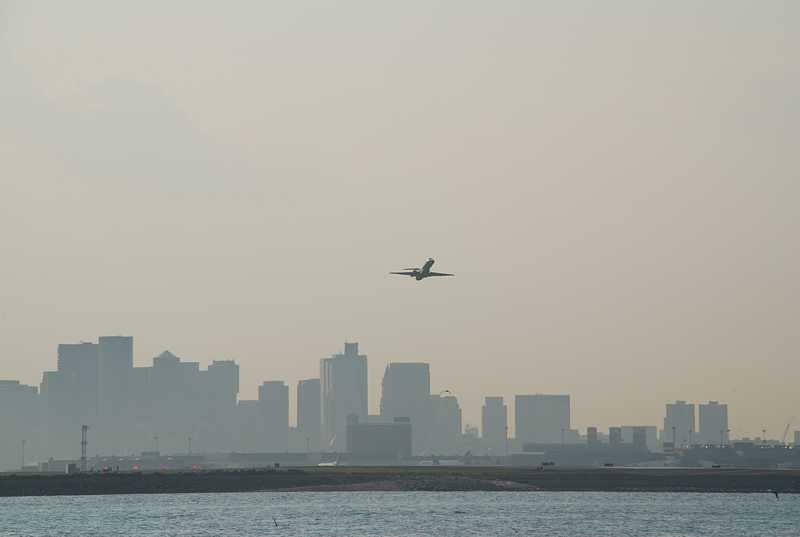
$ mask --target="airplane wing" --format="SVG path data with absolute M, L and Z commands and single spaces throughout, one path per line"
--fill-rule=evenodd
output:
M 409 272 L 411 271 L 406 272 L 400 271 L 402 272 L 390 272 L 390 274 L 403 275 L 409 276 L 413 276 L 417 273 L 413 272 Z
M 427 276 L 455 276 L 454 274 L 444 273 L 433 272 L 429 272 L 428 274 L 427 272 Z

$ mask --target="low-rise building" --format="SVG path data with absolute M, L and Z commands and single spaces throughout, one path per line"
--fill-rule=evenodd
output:
M 401 417 L 390 419 L 382 418 L 375 416 L 369 416 L 366 422 L 361 422 L 356 414 L 348 416 L 347 427 L 347 450 L 351 457 L 380 458 L 397 459 L 410 457 L 412 452 L 412 425 L 410 419 Z

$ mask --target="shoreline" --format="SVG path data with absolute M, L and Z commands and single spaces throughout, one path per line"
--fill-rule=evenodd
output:
M 754 493 L 800 493 L 800 470 L 776 470 L 733 468 L 718 469 L 592 468 L 551 468 L 543 471 L 524 467 L 466 467 L 359 467 L 223 470 L 184 472 L 55 474 L 0 474 L 0 497 L 124 494 L 262 492 L 352 492 L 397 491 L 443 492 L 488 491 L 535 492 L 558 491 L 635 492 Z

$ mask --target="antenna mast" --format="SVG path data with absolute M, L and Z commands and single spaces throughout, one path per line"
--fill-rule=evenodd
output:
M 88 425 L 82 425 L 81 428 L 81 472 L 86 472 L 87 468 L 87 448 L 88 440 L 87 442 Z

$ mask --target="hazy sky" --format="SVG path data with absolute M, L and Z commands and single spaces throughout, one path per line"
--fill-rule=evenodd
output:
M 318 376 L 319 360 L 356 339 L 369 357 L 372 409 L 376 411 L 383 368 L 388 361 L 430 361 L 433 390 L 452 389 L 460 398 L 466 423 L 479 423 L 482 396 L 522 393 L 571 393 L 574 425 L 661 424 L 664 403 L 675 399 L 728 401 L 734 435 L 781 435 L 786 418 L 800 415 L 800 150 L 800 1 L 479 1 L 131 2 L 0 2 L 0 376 L 38 385 L 42 370 L 55 368 L 57 344 L 109 334 L 133 335 L 139 366 L 167 348 L 188 361 L 236 358 L 242 366 L 242 397 L 253 398 L 261 380 L 283 379 L 294 388 L 297 379 Z M 386 272 L 422 263 L 429 255 L 456 278 L 415 282 Z

